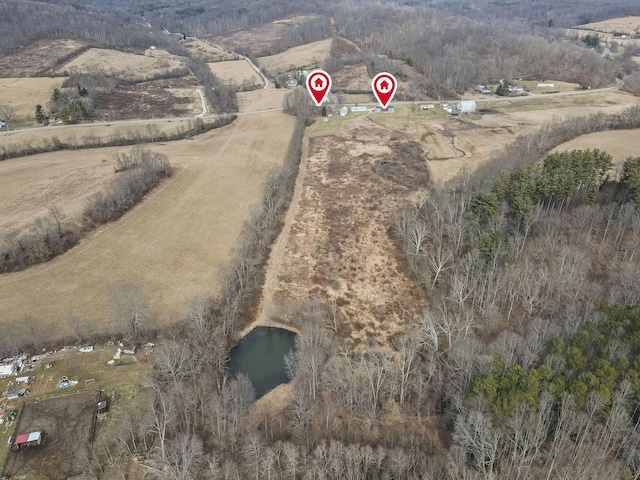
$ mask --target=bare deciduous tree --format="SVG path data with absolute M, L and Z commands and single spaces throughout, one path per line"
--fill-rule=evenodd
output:
M 124 328 L 129 336 L 133 339 L 137 338 L 149 319 L 150 313 L 150 306 L 144 291 L 136 284 L 129 282 L 122 282 L 112 285 L 109 291 L 108 305 L 112 318 Z

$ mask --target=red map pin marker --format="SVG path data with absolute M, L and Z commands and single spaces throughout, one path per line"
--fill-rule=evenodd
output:
M 306 83 L 307 88 L 316 106 L 320 107 L 326 98 L 332 85 L 331 77 L 328 73 L 322 70 L 314 70 L 307 76 Z
M 397 89 L 397 82 L 395 78 L 391 73 L 381 72 L 374 77 L 372 81 L 372 89 L 376 98 L 383 108 L 386 108 L 391 101 Z

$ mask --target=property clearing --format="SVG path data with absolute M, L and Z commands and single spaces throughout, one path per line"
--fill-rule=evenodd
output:
M 261 80 L 260 76 L 251 66 L 246 60 L 237 60 L 235 61 L 228 61 L 209 63 L 208 65 L 212 73 L 222 80 L 225 84 L 242 85 L 250 86 L 254 85 L 261 84 Z
M 14 111 L 14 121 L 24 124 L 27 118 L 33 118 L 35 114 L 35 109 L 36 105 L 40 104 L 46 109 L 54 88 L 60 88 L 65 79 L 57 78 L 37 77 L 39 78 L 0 78 L 0 105 L 5 106 L 11 106 Z M 32 126 L 36 121 L 32 121 Z
M 332 74 L 332 88 L 335 92 L 341 90 L 346 92 L 357 91 L 364 91 L 368 92 L 371 91 L 371 79 L 369 78 L 366 65 L 362 64 L 357 64 L 355 65 L 349 65 L 345 66 L 336 72 Z
M 273 48 L 283 37 L 286 31 L 293 29 L 297 27 L 307 20 L 311 20 L 318 17 L 311 15 L 299 15 L 276 21 L 251 29 L 239 31 L 223 36 L 215 37 L 213 43 L 227 45 L 233 49 L 250 47 L 253 55 L 264 55 L 273 52 Z
M 182 59 L 165 51 L 157 49 L 147 51 L 144 55 L 119 51 L 110 49 L 92 48 L 58 69 L 59 74 L 85 73 L 90 72 L 101 73 L 128 80 L 136 81 L 150 79 L 175 71 L 186 72 Z
M 292 206 L 284 232 L 289 233 L 282 248 L 274 249 L 268 266 L 273 284 L 270 293 L 264 297 L 264 310 L 277 321 L 280 314 L 297 305 L 317 299 L 325 301 L 335 299 L 346 319 L 342 333 L 353 346 L 373 341 L 384 345 L 415 315 L 425 306 L 421 293 L 406 275 L 402 257 L 391 227 L 401 207 L 412 201 L 414 195 L 428 183 L 428 173 L 421 147 L 409 137 L 373 123 L 367 115 L 345 120 L 338 134 L 315 136 L 314 126 L 309 131 L 309 147 Z
M 25 404 L 16 431 L 21 434 L 37 431 L 42 432 L 42 442 L 39 446 L 23 447 L 19 451 L 12 450 L 8 455 L 3 475 L 10 477 L 20 474 L 34 480 L 46 479 L 53 480 L 62 480 L 83 473 L 86 468 L 86 463 L 92 439 L 97 406 L 100 392 L 96 389 Z
M 326 39 L 304 45 L 291 48 L 275 55 L 260 57 L 258 61 L 259 66 L 265 68 L 271 76 L 275 76 L 280 73 L 301 68 L 310 69 L 321 67 L 328 56 L 331 48 L 332 39 Z
M 192 37 L 190 37 L 182 43 L 183 47 L 190 50 L 192 54 L 206 62 L 215 62 L 235 60 L 239 58 L 238 56 L 220 49 L 208 43 Z
M 151 146 L 151 150 L 166 154 L 178 171 L 119 221 L 100 228 L 71 250 L 47 263 L 24 271 L 0 276 L 4 328 L 9 329 L 27 315 L 37 319 L 44 338 L 56 339 L 70 334 L 69 317 L 77 317 L 93 332 L 109 332 L 122 328 L 108 314 L 107 301 L 110 285 L 126 280 L 140 285 L 148 297 L 153 315 L 152 326 L 166 325 L 174 322 L 187 300 L 197 295 L 210 295 L 216 291 L 221 268 L 227 265 L 241 233 L 243 223 L 262 200 L 264 182 L 270 171 L 284 160 L 294 126 L 295 118 L 279 113 L 241 117 L 230 125 L 187 140 Z M 97 150 L 62 152 L 70 158 L 94 155 L 102 158 L 111 156 Z M 34 157 L 26 157 L 23 161 L 28 162 Z

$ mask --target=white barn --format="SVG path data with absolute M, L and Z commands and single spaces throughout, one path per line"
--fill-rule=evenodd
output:
M 457 104 L 456 108 L 459 113 L 474 113 L 476 110 L 476 102 L 474 101 L 461 101 Z

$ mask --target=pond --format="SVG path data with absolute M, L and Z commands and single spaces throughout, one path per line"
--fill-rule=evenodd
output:
M 274 327 L 257 327 L 239 341 L 238 345 L 231 350 L 227 368 L 229 375 L 234 376 L 241 372 L 246 373 L 254 386 L 257 398 L 261 397 L 269 391 L 282 383 L 287 383 L 289 379 L 285 371 L 284 357 L 290 350 L 295 349 L 295 342 L 296 334 L 288 330 Z

